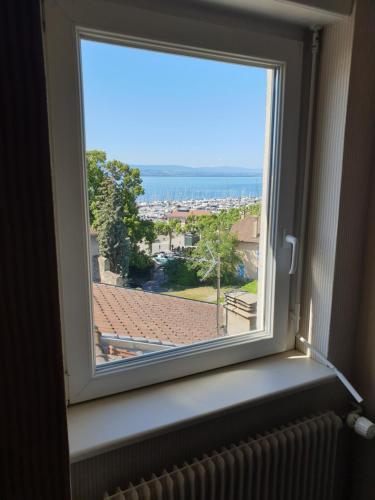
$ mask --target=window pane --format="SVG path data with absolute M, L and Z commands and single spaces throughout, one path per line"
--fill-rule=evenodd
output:
M 268 188 L 267 142 L 269 90 L 273 72 L 264 68 L 91 41 L 82 39 L 81 43 L 92 278 L 94 326 L 97 364 L 130 359 L 198 343 L 261 330 L 264 326 L 264 299 L 267 237 L 265 208 Z

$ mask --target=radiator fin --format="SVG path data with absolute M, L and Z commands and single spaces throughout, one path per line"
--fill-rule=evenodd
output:
M 303 419 L 263 434 L 220 449 L 202 457 L 199 461 L 196 457 L 190 464 L 186 462 L 180 467 L 174 466 L 170 472 L 164 470 L 160 477 L 153 474 L 149 481 L 141 480 L 137 485 L 131 484 L 124 490 L 119 490 L 111 496 L 106 493 L 103 500 L 331 500 L 333 491 L 336 450 L 338 434 L 342 426 L 342 420 L 331 411 L 322 414 Z

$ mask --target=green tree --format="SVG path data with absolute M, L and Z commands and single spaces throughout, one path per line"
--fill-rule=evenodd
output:
M 173 260 L 169 260 L 165 265 L 165 270 L 168 280 L 169 285 L 172 285 L 182 287 L 188 287 L 195 286 L 199 285 L 199 280 L 197 276 L 197 272 L 191 267 L 189 261 L 181 259 L 175 259 Z
M 157 221 L 155 224 L 155 230 L 158 235 L 164 235 L 169 237 L 169 250 L 171 250 L 172 246 L 172 242 L 173 234 L 177 233 L 177 234 L 181 232 L 181 222 L 175 219 L 168 219 L 168 221 Z
M 127 237 L 127 229 L 124 220 L 124 213 L 120 193 L 116 184 L 112 178 L 105 177 L 98 189 L 96 196 L 97 202 L 97 207 L 100 206 L 100 210 L 96 207 L 95 218 L 96 223 L 95 227 L 97 231 L 99 248 L 101 254 L 109 260 L 111 270 L 116 273 L 120 274 L 123 278 L 127 278 L 129 267 L 129 241 Z
M 119 201 L 122 205 L 123 210 L 124 220 L 128 228 L 128 234 L 131 240 L 140 240 L 140 238 L 136 239 L 140 231 L 141 221 L 138 215 L 138 209 L 136 201 L 137 197 L 144 194 L 140 172 L 138 168 L 132 168 L 128 165 L 117 160 L 108 160 L 105 151 L 93 150 L 87 151 L 86 156 L 90 214 L 92 218 L 90 221 L 94 228 L 96 225 L 96 217 L 100 209 L 98 197 L 99 189 L 105 179 L 109 178 L 115 183 L 118 193 Z
M 259 216 L 261 215 L 261 204 L 262 203 L 259 202 L 243 207 L 243 215 L 246 216 L 246 215 Z M 242 208 L 241 206 L 240 211 Z
M 197 234 L 200 235 L 205 228 L 213 221 L 216 216 L 217 215 L 203 215 L 195 216 L 193 215 L 188 217 L 184 228 L 185 232 L 189 232 L 193 234 Z
M 148 245 L 148 250 L 150 256 L 152 253 L 152 244 L 156 241 L 157 237 L 157 234 L 154 222 L 150 220 L 143 220 L 142 223 L 142 232 L 143 238 Z
M 261 203 L 254 203 L 254 204 L 223 210 L 215 214 L 210 215 L 192 216 L 188 217 L 186 227 L 188 231 L 199 235 L 200 239 L 196 247 L 192 252 L 192 260 L 190 265 L 197 270 L 197 274 L 201 279 L 205 276 L 212 266 L 212 259 L 210 250 L 216 260 L 220 259 L 221 268 L 220 273 L 222 282 L 230 284 L 236 278 L 237 270 L 237 266 L 240 261 L 240 257 L 236 251 L 237 239 L 235 235 L 230 233 L 231 227 L 243 217 L 250 216 L 260 216 L 261 210 Z M 212 279 L 217 274 L 216 266 L 207 274 L 207 279 Z
M 99 190 L 104 180 L 105 176 L 104 170 L 106 159 L 106 153 L 102 151 L 92 150 L 86 152 L 87 183 L 88 193 L 88 198 L 90 217 L 90 224 L 93 225 L 94 219 L 94 215 L 93 210 L 99 194 Z
M 138 243 L 145 237 L 151 237 L 151 230 L 139 216 L 136 198 L 144 193 L 139 170 L 117 160 L 108 160 L 105 151 L 93 150 L 86 153 L 89 201 L 90 223 L 97 231 L 102 233 L 100 251 L 104 255 L 104 249 L 109 252 L 108 248 L 112 248 L 115 243 L 112 238 L 114 234 L 125 240 L 126 244 L 121 240 L 117 240 L 118 247 L 122 249 L 119 253 L 111 252 L 112 256 L 110 260 L 111 270 L 118 273 L 117 269 L 123 268 L 122 253 L 126 246 L 128 253 L 128 265 L 143 269 L 152 265 L 151 261 L 140 249 Z M 122 231 L 103 231 L 104 226 L 114 226 L 114 217 L 119 226 L 121 222 L 116 219 L 121 219 Z M 105 200 L 103 193 L 108 193 L 109 200 Z M 121 261 L 112 260 L 116 255 Z M 105 237 L 110 238 L 105 243 Z M 110 210 L 108 204 L 112 207 Z
M 192 259 L 190 263 L 191 268 L 196 270 L 197 275 L 200 279 L 211 280 L 215 279 L 217 275 L 217 263 L 220 258 L 220 275 L 222 284 L 232 284 L 236 278 L 237 272 L 237 268 L 240 258 L 236 251 L 237 239 L 236 235 L 230 233 L 226 230 L 214 229 L 212 227 L 207 229 L 203 232 L 197 245 L 192 252 Z M 217 262 L 213 266 L 213 261 Z
M 229 228 L 243 217 L 250 216 L 260 216 L 261 210 L 261 206 L 260 202 L 239 207 L 222 210 L 216 214 L 209 215 L 189 216 L 187 219 L 187 231 L 198 234 L 205 230 L 209 226 L 213 226 L 220 225 Z
M 129 270 L 132 276 L 135 276 L 149 271 L 153 266 L 153 262 L 150 256 L 142 250 L 137 249 L 137 251 L 130 252 Z
M 188 217 L 187 225 L 192 233 L 199 234 L 200 239 L 196 247 L 192 252 L 192 256 L 191 267 L 196 270 L 199 277 L 210 280 L 217 276 L 217 267 L 212 265 L 212 260 L 220 261 L 220 274 L 222 283 L 231 283 L 236 278 L 237 270 L 237 266 L 240 261 L 239 256 L 236 251 L 237 237 L 230 233 L 231 226 L 241 218 L 241 214 L 238 208 L 223 210 L 216 214 L 200 216 Z

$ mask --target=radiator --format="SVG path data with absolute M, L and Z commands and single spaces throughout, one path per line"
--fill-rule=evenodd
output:
M 308 417 L 270 431 L 220 449 L 184 464 L 169 471 L 164 470 L 160 476 L 153 475 L 148 481 L 142 480 L 134 484 L 130 483 L 124 491 L 120 489 L 113 495 L 104 494 L 104 500 L 328 500 L 332 498 L 338 433 L 342 425 L 341 419 L 331 411 L 319 415 Z

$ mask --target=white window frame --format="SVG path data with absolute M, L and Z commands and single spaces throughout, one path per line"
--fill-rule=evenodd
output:
M 107 395 L 291 349 L 295 346 L 294 333 L 289 321 L 290 267 L 290 248 L 285 243 L 285 234 L 293 232 L 299 133 L 299 122 L 303 42 L 198 20 L 172 16 L 100 0 L 47 0 L 45 6 L 46 29 L 45 34 L 45 47 L 51 152 L 59 274 L 60 299 L 68 398 L 70 404 Z M 96 368 L 93 329 L 88 217 L 80 65 L 80 37 L 201 57 L 261 66 L 267 68 L 278 68 L 279 90 L 274 96 L 278 103 L 279 116 L 273 116 L 273 140 L 270 154 L 277 167 L 271 176 L 270 191 L 272 223 L 267 231 L 268 242 L 267 275 L 274 285 L 265 290 L 268 314 L 265 320 L 265 331 L 229 337 L 141 357 L 120 363 L 109 363 L 103 368 Z

